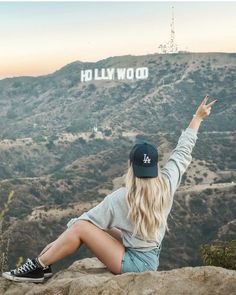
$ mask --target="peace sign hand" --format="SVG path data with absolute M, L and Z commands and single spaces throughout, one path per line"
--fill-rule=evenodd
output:
M 201 119 L 205 118 L 205 117 L 209 116 L 211 109 L 211 108 L 218 100 L 216 99 L 207 105 L 206 104 L 207 101 L 209 97 L 210 96 L 206 95 L 198 108 L 195 114 L 195 115 Z

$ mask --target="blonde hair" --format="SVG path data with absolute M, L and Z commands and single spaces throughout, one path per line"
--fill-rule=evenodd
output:
M 134 231 L 132 236 L 141 235 L 142 239 L 146 240 L 150 239 L 156 239 L 156 235 L 159 228 L 164 225 L 164 228 L 169 232 L 169 228 L 167 222 L 167 218 L 164 211 L 170 199 L 170 193 L 167 184 L 164 179 L 160 172 L 159 162 L 158 165 L 158 176 L 154 178 L 139 178 L 135 176 L 133 171 L 132 162 L 128 159 L 128 169 L 127 173 L 125 177 L 126 195 L 126 199 L 129 207 L 128 217 L 134 225 Z

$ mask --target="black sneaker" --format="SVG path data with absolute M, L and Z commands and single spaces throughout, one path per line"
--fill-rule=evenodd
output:
M 22 282 L 26 281 L 27 282 L 43 282 L 44 280 L 44 273 L 43 268 L 36 259 L 32 259 L 32 260 L 28 258 L 25 263 L 21 266 L 9 272 L 6 272 L 2 273 L 2 276 L 7 279 L 14 281 Z
M 43 268 L 44 276 L 44 278 L 49 278 L 53 276 L 53 271 L 52 273 L 51 265 L 48 265 L 50 266 L 45 266 L 47 267 Z

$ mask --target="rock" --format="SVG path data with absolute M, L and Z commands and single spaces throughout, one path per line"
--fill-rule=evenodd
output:
M 185 267 L 166 271 L 151 271 L 140 273 L 126 273 L 119 275 L 115 275 L 108 270 L 104 264 L 99 261 L 96 257 L 91 258 L 86 258 L 75 262 L 67 269 L 57 273 L 47 281 L 39 284 L 29 283 L 19 283 L 0 278 L 0 295 L 11 295 L 95 295 L 100 294 L 105 295 L 109 294 L 116 295 L 128 294 L 133 295 L 145 294 L 172 295 L 189 295 L 187 294 L 196 295 L 231 295 L 235 294 L 236 286 L 236 271 L 214 266 Z

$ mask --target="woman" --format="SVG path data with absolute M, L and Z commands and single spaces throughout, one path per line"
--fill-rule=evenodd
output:
M 103 262 L 112 273 L 117 274 L 128 272 L 134 272 L 153 271 L 158 269 L 162 240 L 166 230 L 170 231 L 167 225 L 167 218 L 173 203 L 173 195 L 181 182 L 182 176 L 192 160 L 191 153 L 197 139 L 197 132 L 202 120 L 210 114 L 211 108 L 216 101 L 206 104 L 208 96 L 205 96 L 187 128 L 182 133 L 164 168 L 160 169 L 158 161 L 158 152 L 154 145 L 146 141 L 139 142 L 134 145 L 129 156 L 125 187 L 122 187 L 105 197 L 103 201 L 93 208 L 80 216 L 69 221 L 66 230 L 54 241 L 45 247 L 39 255 L 33 259 L 28 258 L 22 266 L 9 272 L 2 273 L 4 278 L 17 281 L 43 282 L 45 278 L 52 275 L 50 266 L 54 263 L 73 253 L 84 243 L 95 255 L 99 260 Z

